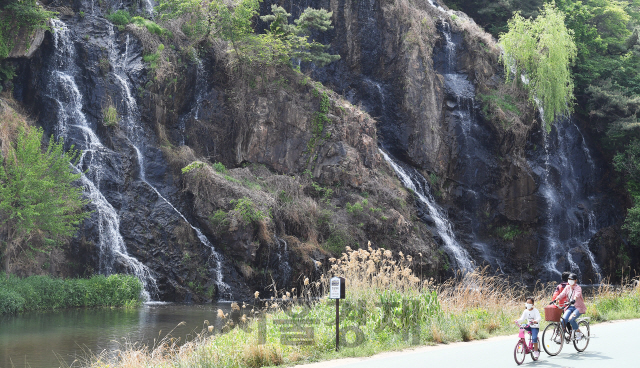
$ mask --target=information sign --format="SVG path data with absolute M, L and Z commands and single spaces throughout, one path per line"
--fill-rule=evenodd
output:
M 334 277 L 330 279 L 330 282 L 329 299 L 344 299 L 345 297 L 345 279 L 341 277 Z

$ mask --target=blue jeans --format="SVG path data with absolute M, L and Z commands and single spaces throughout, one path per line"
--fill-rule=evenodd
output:
M 533 328 L 529 326 L 528 326 L 524 328 L 526 331 L 530 331 L 532 335 L 532 341 L 533 343 L 537 343 L 538 342 L 538 338 L 537 337 L 539 332 L 539 328 Z
M 577 323 L 576 320 L 581 314 L 577 309 L 575 306 L 569 306 L 565 311 L 564 315 L 563 317 L 565 322 L 568 321 L 573 329 L 573 330 L 577 330 L 579 328 Z

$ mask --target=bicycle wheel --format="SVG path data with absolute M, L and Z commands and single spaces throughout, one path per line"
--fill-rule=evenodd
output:
M 542 335 L 542 344 L 543 348 L 547 354 L 551 356 L 555 356 L 559 354 L 563 347 L 564 341 L 562 330 L 562 326 L 558 323 L 550 323 L 545 329 Z
M 520 365 L 523 363 L 525 358 L 526 352 L 525 342 L 521 339 L 517 344 L 514 350 L 514 358 L 517 364 Z
M 579 328 L 580 330 L 583 334 L 584 335 L 582 339 L 578 340 L 574 340 L 573 342 L 575 349 L 579 352 L 583 352 L 587 347 L 589 343 L 590 337 L 590 326 L 588 322 L 583 320 L 578 323 Z

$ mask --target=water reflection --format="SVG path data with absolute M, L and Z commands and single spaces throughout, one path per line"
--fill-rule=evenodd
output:
M 76 309 L 53 312 L 29 313 L 17 316 L 0 316 L 0 367 L 27 367 L 38 368 L 61 367 L 60 358 L 67 364 L 86 358 L 88 351 L 97 354 L 105 350 L 110 351 L 120 349 L 127 343 L 140 343 L 152 346 L 155 340 L 159 340 L 172 330 L 171 336 L 185 340 L 202 331 L 205 319 L 218 330 L 226 323 L 217 319 L 217 310 L 221 309 L 227 314 L 231 309 L 229 303 L 202 305 L 187 305 L 156 303 L 142 305 L 139 309 L 124 310 L 120 309 L 104 309 L 88 310 Z M 182 321 L 184 325 L 176 327 Z

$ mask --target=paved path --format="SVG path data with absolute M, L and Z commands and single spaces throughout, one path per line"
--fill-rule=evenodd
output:
M 480 341 L 418 348 L 401 352 L 385 353 L 368 358 L 350 358 L 297 366 L 307 368 L 331 368 L 335 367 L 366 368 L 443 367 L 450 368 L 467 367 L 476 368 L 517 367 L 512 354 L 518 339 L 516 333 L 510 336 L 502 336 Z M 591 326 L 592 338 L 586 351 L 578 354 L 572 344 L 564 346 L 561 353 L 555 357 L 551 357 L 542 351 L 539 361 L 534 362 L 528 354 L 522 367 L 597 368 L 640 367 L 640 319 L 634 320 L 595 324 Z

